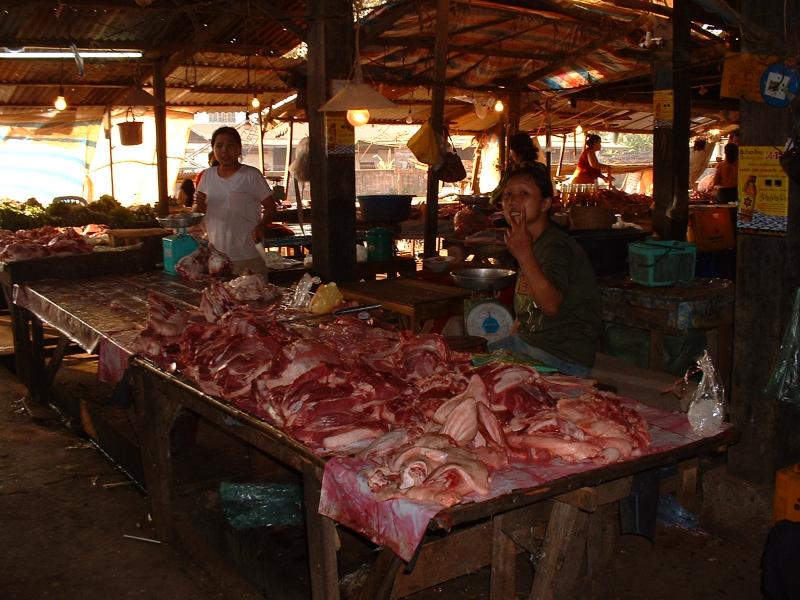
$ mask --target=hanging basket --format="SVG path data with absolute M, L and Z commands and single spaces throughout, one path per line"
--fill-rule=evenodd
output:
M 132 120 L 118 123 L 121 144 L 126 146 L 139 145 L 141 144 L 143 139 L 142 134 L 142 122 L 135 121 L 135 117 L 131 109 L 128 109 L 126 116 L 130 115 Z

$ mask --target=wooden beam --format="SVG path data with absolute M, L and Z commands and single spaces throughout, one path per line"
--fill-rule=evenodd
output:
M 551 53 L 542 54 L 535 50 L 528 51 L 520 50 L 508 50 L 498 47 L 492 41 L 492 44 L 478 46 L 474 45 L 449 44 L 448 50 L 454 52 L 487 56 L 553 61 L 559 56 Z M 400 46 L 404 48 L 417 48 L 434 49 L 434 37 L 412 37 L 385 37 L 377 39 L 369 45 L 362 45 L 362 49 L 366 52 L 382 50 L 387 47 Z M 514 35 L 519 35 L 515 31 Z
M 154 94 L 157 104 L 154 108 L 154 115 L 156 139 L 156 150 L 158 185 L 159 196 L 158 201 L 158 214 L 165 217 L 169 212 L 169 197 L 167 177 L 167 161 L 168 157 L 167 148 L 166 101 L 164 82 L 164 73 L 162 63 L 158 62 L 154 66 L 153 80 L 154 86 Z
M 450 0 L 437 0 L 436 7 L 436 42 L 434 52 L 434 83 L 432 97 L 430 122 L 435 132 L 441 132 L 443 124 L 443 109 L 444 101 L 448 37 Z M 431 166 L 428 171 L 426 202 L 426 217 L 424 237 L 424 257 L 433 257 L 436 253 L 436 242 L 438 218 L 438 197 L 439 181 Z
M 387 30 L 391 28 L 399 18 L 407 14 L 415 8 L 409 0 L 400 0 L 380 8 L 370 16 L 368 22 L 361 26 L 361 39 L 364 45 L 369 44 Z

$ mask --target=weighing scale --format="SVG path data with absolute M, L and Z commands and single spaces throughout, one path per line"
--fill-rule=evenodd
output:
M 516 274 L 513 270 L 497 268 L 470 268 L 454 270 L 451 274 L 457 286 L 473 290 L 473 296 L 465 301 L 464 308 L 464 319 L 466 334 L 484 337 L 490 343 L 509 336 L 512 332 L 514 321 L 513 314 L 509 308 L 497 300 L 496 292 L 513 284 L 515 280 Z
M 199 223 L 205 215 L 201 213 L 177 213 L 156 219 L 162 227 L 174 229 L 176 233 L 162 238 L 164 271 L 173 275 L 177 274 L 175 267 L 179 260 L 195 251 L 199 246 L 199 242 L 186 232 L 187 228 Z

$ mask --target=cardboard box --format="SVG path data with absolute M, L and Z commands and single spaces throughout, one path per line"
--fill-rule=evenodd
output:
M 687 241 L 694 241 L 699 252 L 710 252 L 728 250 L 735 248 L 734 223 L 732 216 L 733 210 L 729 208 L 706 209 L 694 210 L 689 214 L 689 229 L 687 233 Z

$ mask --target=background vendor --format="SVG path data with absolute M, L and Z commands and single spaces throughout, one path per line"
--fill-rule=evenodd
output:
M 518 132 L 510 137 L 508 141 L 509 153 L 509 165 L 497 187 L 491 193 L 491 204 L 500 208 L 502 197 L 502 192 L 508 179 L 515 169 L 525 166 L 531 166 L 536 164 L 539 151 L 528 134 L 523 132 Z
M 515 334 L 489 344 L 489 350 L 504 349 L 533 358 L 566 374 L 586 377 L 594 363 L 595 348 L 601 332 L 600 295 L 590 261 L 579 244 L 548 219 L 554 189 L 546 169 L 534 166 L 519 168 L 512 173 L 503 191 L 502 206 L 505 217 L 510 226 L 506 242 L 507 247 L 519 264 L 514 301 L 517 322 Z
M 219 164 L 206 170 L 195 193 L 193 211 L 205 213 L 204 222 L 210 243 L 231 258 L 234 274 L 241 274 L 246 268 L 255 273 L 266 273 L 266 265 L 255 243 L 261 240 L 263 227 L 271 222 L 276 210 L 272 197 L 272 191 L 260 172 L 253 167 L 239 162 L 242 150 L 241 138 L 233 127 L 221 127 L 212 134 L 212 149 Z
M 713 183 L 716 190 L 716 198 L 719 203 L 736 203 L 738 199 L 738 145 L 734 143 L 727 143 L 724 147 L 724 160 L 718 163 L 714 174 Z
M 586 138 L 586 142 L 585 147 L 580 156 L 574 173 L 570 182 L 573 184 L 597 184 L 598 178 L 603 179 L 610 184 L 613 180 L 611 174 L 603 175 L 602 170 L 609 170 L 611 166 L 600 163 L 597 154 L 600 151 L 602 144 L 600 136 L 596 134 L 589 134 Z

